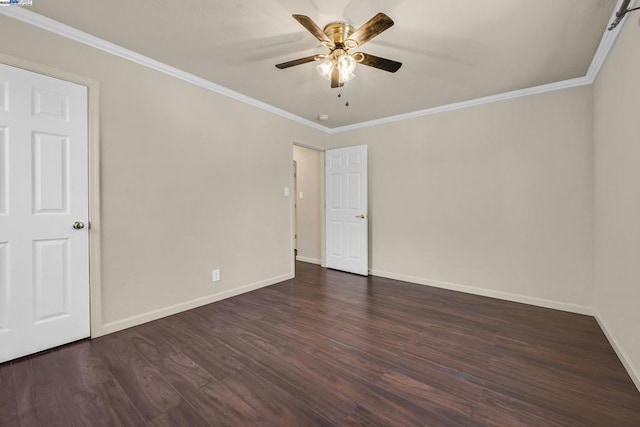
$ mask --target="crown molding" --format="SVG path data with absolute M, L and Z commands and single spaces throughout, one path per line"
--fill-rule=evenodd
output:
M 269 112 L 309 127 L 322 131 L 327 132 L 328 128 L 289 112 L 250 97 L 187 72 L 99 38 L 72 27 L 31 11 L 23 7 L 1 7 L 0 14 L 4 15 L 58 35 L 122 58 L 206 89 Z
M 606 60 L 628 18 L 625 18 L 618 27 L 611 31 L 605 30 L 586 75 L 581 77 L 514 91 L 441 106 L 383 118 L 330 129 L 328 133 L 332 134 L 349 131 L 426 116 L 461 109 L 538 94 L 593 84 Z M 609 22 L 613 21 L 624 0 L 618 0 Z M 639 0 L 632 0 L 629 7 L 633 7 Z
M 586 75 L 586 77 L 590 79 L 593 84 L 598 75 L 617 39 L 628 18 L 628 16 L 623 19 L 623 20 L 614 30 L 610 31 L 606 29 Z M 615 19 L 617 11 L 620 10 L 624 0 L 618 0 L 614 11 L 609 21 L 609 23 Z M 628 6 L 632 9 L 636 4 L 638 0 L 632 0 Z
M 427 116 L 455 110 L 473 107 L 527 96 L 587 85 L 593 83 L 586 76 L 574 79 L 528 88 L 504 93 L 446 105 L 431 108 L 378 119 L 330 129 L 328 133 L 332 134 L 349 131 L 401 121 L 419 117 Z
M 612 31 L 606 30 L 585 76 L 543 85 L 504 93 L 387 117 L 334 128 L 330 128 L 212 82 L 197 76 L 89 34 L 77 29 L 21 7 L 4 7 L 0 9 L 1 14 L 108 53 L 201 87 L 301 124 L 329 134 L 334 134 L 451 111 L 538 94 L 593 84 L 627 19 L 624 19 L 618 27 Z M 621 7 L 623 0 L 618 0 L 610 21 L 614 19 L 616 13 Z M 634 6 L 638 0 L 632 0 L 630 7 Z

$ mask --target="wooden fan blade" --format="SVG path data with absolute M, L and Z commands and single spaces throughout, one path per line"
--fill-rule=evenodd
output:
M 390 17 L 383 13 L 378 13 L 354 32 L 346 41 L 345 44 L 347 47 L 352 48 L 363 45 L 365 43 L 389 28 L 394 25 L 394 21 Z
M 331 48 L 335 47 L 333 42 L 312 19 L 304 15 L 300 15 L 294 14 L 293 17 L 295 19 L 327 47 Z
M 294 60 L 283 63 L 277 64 L 276 67 L 280 69 L 284 69 L 295 66 L 307 63 L 312 62 L 319 59 L 319 55 L 314 55 L 312 56 L 311 56 Z
M 361 54 L 363 58 L 361 61 L 357 61 L 361 64 L 376 68 L 393 73 L 395 73 L 402 65 L 402 63 L 388 59 L 360 52 L 358 52 L 353 55 L 355 57 Z
M 337 67 L 338 66 L 334 66 L 332 70 L 331 77 L 331 88 L 336 88 L 341 86 L 340 84 L 339 71 Z

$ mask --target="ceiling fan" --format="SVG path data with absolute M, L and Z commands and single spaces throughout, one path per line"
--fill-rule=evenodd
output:
M 317 67 L 320 74 L 326 79 L 331 81 L 331 87 L 336 88 L 342 86 L 354 77 L 353 71 L 358 63 L 393 73 L 401 67 L 403 63 L 361 52 L 350 53 L 349 50 L 357 48 L 394 25 L 393 19 L 383 13 L 379 13 L 356 30 L 347 22 L 333 22 L 325 26 L 323 30 L 308 17 L 303 15 L 292 15 L 295 19 L 330 50 L 329 54 L 315 55 L 282 63 L 276 65 L 279 70 L 315 61 L 322 61 Z

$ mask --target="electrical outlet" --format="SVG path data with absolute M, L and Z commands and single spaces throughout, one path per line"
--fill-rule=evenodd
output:
M 216 269 L 212 270 L 212 281 L 215 282 L 220 281 L 220 269 Z

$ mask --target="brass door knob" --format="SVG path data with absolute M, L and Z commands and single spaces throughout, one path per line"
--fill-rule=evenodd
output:
M 80 230 L 85 228 L 85 224 L 84 223 L 80 221 L 75 221 L 73 225 L 73 228 L 77 230 Z
M 360 215 L 356 215 L 356 218 L 364 219 L 366 216 L 363 214 L 358 214 Z

